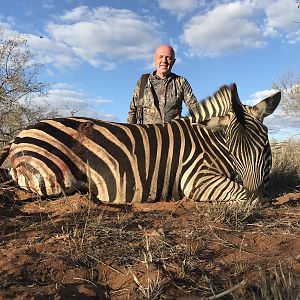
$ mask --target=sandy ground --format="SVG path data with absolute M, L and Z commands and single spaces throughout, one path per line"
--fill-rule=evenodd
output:
M 225 292 L 224 299 L 231 299 L 228 291 L 232 286 L 238 294 L 245 295 L 250 291 L 255 291 L 262 274 L 271 274 L 284 273 L 283 277 L 292 275 L 298 277 L 300 273 L 300 205 L 300 193 L 290 193 L 276 199 L 271 207 L 260 209 L 243 220 L 238 217 L 227 222 L 220 212 L 199 204 L 186 201 L 128 205 L 112 205 L 98 204 L 86 196 L 77 194 L 69 197 L 52 200 L 40 200 L 25 192 L 12 188 L 2 188 L 0 194 L 0 299 L 156 299 L 200 299 Z

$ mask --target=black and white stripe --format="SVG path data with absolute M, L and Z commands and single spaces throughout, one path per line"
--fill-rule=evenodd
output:
M 21 131 L 12 144 L 0 153 L 0 164 L 8 154 L 12 164 L 11 175 L 20 187 L 42 195 L 51 197 L 71 193 L 77 190 L 91 190 L 102 202 L 127 203 L 154 201 L 165 199 L 180 199 L 184 197 L 197 201 L 211 200 L 236 202 L 245 200 L 254 195 L 263 194 L 271 164 L 271 156 L 266 129 L 262 122 L 263 118 L 274 111 L 280 100 L 280 92 L 252 107 L 245 106 L 240 103 L 235 85 L 221 87 L 216 93 L 199 104 L 199 114 L 186 118 L 174 120 L 169 123 L 152 125 L 120 124 L 85 118 L 60 118 L 42 121 Z

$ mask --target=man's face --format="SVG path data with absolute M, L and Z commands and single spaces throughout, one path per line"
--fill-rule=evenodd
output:
M 154 63 L 157 71 L 157 75 L 161 77 L 164 77 L 168 75 L 171 71 L 172 67 L 175 63 L 175 59 L 174 54 L 171 48 L 166 46 L 161 46 L 156 50 L 154 59 Z

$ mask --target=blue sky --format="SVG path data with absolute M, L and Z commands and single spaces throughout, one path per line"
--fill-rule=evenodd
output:
M 290 71 L 300 73 L 300 10 L 296 1 L 284 0 L 271 1 L 267 0 L 216 1 L 194 0 L 111 0 L 107 1 L 93 0 L 28 0 L 24 1 L 12 0 L 1 2 L 0 25 L 9 33 L 19 33 L 25 36 L 32 51 L 38 55 L 39 61 L 45 64 L 40 80 L 52 83 L 47 101 L 59 110 L 62 115 L 67 115 L 66 106 L 78 110 L 77 116 L 88 116 L 110 121 L 125 122 L 134 87 L 140 75 L 153 70 L 153 55 L 156 47 L 161 44 L 170 44 L 175 48 L 177 60 L 172 72 L 185 76 L 191 84 L 196 97 L 200 100 L 213 93 L 223 84 L 236 82 L 242 103 L 252 104 L 270 94 L 273 83 Z M 278 137 L 299 133 L 299 121 L 282 116 L 279 108 L 276 114 L 267 121 L 271 135 Z M 284 130 L 289 125 L 289 131 Z

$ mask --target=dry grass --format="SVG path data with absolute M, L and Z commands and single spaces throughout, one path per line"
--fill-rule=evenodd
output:
M 260 207 L 257 203 L 249 201 L 241 205 L 232 205 L 224 203 L 213 203 L 207 207 L 207 220 L 214 223 L 220 223 L 227 224 L 231 226 L 235 229 L 243 229 L 245 224 L 252 219 Z
M 276 219 L 270 218 L 256 207 L 249 207 L 245 210 L 230 207 L 226 207 L 224 211 L 223 212 L 220 206 L 199 210 L 194 213 L 195 218 L 190 229 L 186 227 L 180 231 L 171 233 L 164 232 L 161 228 L 153 229 L 148 225 L 159 216 L 155 213 L 150 213 L 142 217 L 135 213 L 133 219 L 138 219 L 131 233 L 128 229 L 128 213 L 118 218 L 117 223 L 118 230 L 113 234 L 116 246 L 120 243 L 124 243 L 123 251 L 119 248 L 113 259 L 119 262 L 119 267 L 126 265 L 136 285 L 136 289 L 131 296 L 135 299 L 256 299 L 276 300 L 291 299 L 299 299 L 300 291 L 299 281 L 300 277 L 290 270 L 288 262 L 283 259 L 276 262 L 273 268 L 264 268 L 252 265 L 251 261 L 244 261 L 244 255 L 248 253 L 244 234 L 250 232 L 256 226 L 267 235 L 271 235 L 281 232 L 292 235 L 299 231 L 300 227 L 295 219 L 293 226 L 284 217 Z M 236 260 L 226 265 L 213 258 L 218 252 L 218 247 L 236 252 Z M 106 221 L 101 226 L 110 232 L 106 238 L 112 238 L 112 229 L 107 227 Z M 257 281 L 250 283 L 249 274 L 257 274 Z M 82 258 L 89 250 L 79 247 L 82 252 L 80 256 Z M 83 230 L 88 238 L 88 229 L 85 225 Z M 238 237 L 237 241 L 232 241 L 232 235 Z M 140 246 L 132 248 L 132 241 Z M 90 230 L 93 226 L 92 218 L 89 223 Z M 178 298 L 173 298 L 177 289 Z M 93 256 L 98 250 L 93 248 Z M 114 228 L 115 222 L 109 222 Z M 120 253 L 124 253 L 122 257 L 117 257 Z M 98 234 L 98 239 L 104 233 Z M 207 217 L 214 214 L 214 218 Z M 94 229 L 92 234 L 97 235 Z M 103 256 L 98 252 L 98 257 Z M 158 217 L 164 217 L 163 213 Z
M 290 139 L 279 143 L 274 141 L 271 144 L 273 160 L 273 165 L 271 175 L 269 188 L 271 196 L 275 197 L 279 195 L 287 192 L 291 192 L 300 189 L 300 139 Z
M 101 295 L 100 299 L 262 299 L 273 300 L 296 299 L 300 295 L 299 274 L 290 268 L 293 255 L 287 248 L 287 256 L 274 253 L 268 249 L 268 241 L 264 242 L 263 253 L 255 249 L 261 244 L 250 244 L 259 237 L 263 241 L 269 237 L 285 235 L 283 241 L 295 239 L 300 234 L 299 213 L 299 207 L 295 207 L 293 212 L 271 208 L 261 209 L 249 207 L 245 210 L 217 207 L 202 207 L 197 205 L 180 208 L 174 211 L 154 210 L 145 212 L 133 211 L 130 206 L 106 206 L 92 207 L 88 205 L 72 206 L 64 213 L 54 214 L 46 209 L 48 203 L 38 200 L 38 204 L 44 213 L 33 217 L 15 220 L 5 220 L 10 232 L 15 232 L 14 245 L 18 242 L 18 231 L 24 245 L 24 237 L 32 233 L 39 238 L 40 246 L 33 244 L 26 246 L 26 253 L 31 249 L 39 249 L 39 258 L 34 267 L 35 272 L 28 272 L 23 280 L 29 283 L 42 282 L 40 288 L 48 284 L 54 286 L 53 291 L 60 292 L 55 286 L 65 286 L 66 279 L 60 273 L 66 274 L 71 270 L 68 280 L 94 289 L 96 295 Z M 52 276 L 43 281 L 40 278 L 42 270 L 38 265 L 44 261 Z M 3 289 L 12 286 L 11 280 L 8 286 L 6 277 L 1 278 Z M 49 242 L 50 236 L 54 237 L 53 246 L 43 249 Z M 118 281 L 127 283 L 119 288 L 114 287 Z M 63 262 L 63 266 L 54 267 L 57 260 Z M 26 262 L 25 269 L 36 262 Z M 1 247 L 6 245 L 5 239 Z M 294 263 L 300 258 L 296 256 Z
M 158 206 L 154 209 L 143 211 L 135 210 L 131 205 L 93 205 L 91 192 L 85 198 L 85 202 L 76 202 L 73 207 L 72 197 L 48 202 L 37 198 L 32 204 L 37 208 L 35 212 L 21 212 L 26 204 L 14 200 L 13 191 L 5 189 L 5 193 L 0 190 L 0 231 L 3 237 L 0 249 L 0 254 L 5 258 L 3 254 L 15 251 L 19 261 L 24 257 L 24 263 L 20 266 L 8 260 L 5 267 L 8 271 L 0 273 L 0 297 L 12 298 L 22 294 L 24 298 L 34 298 L 37 292 L 43 299 L 71 297 L 81 299 L 94 295 L 94 299 L 183 299 L 190 300 L 194 299 L 289 300 L 300 299 L 300 243 L 298 243 L 300 232 L 300 207 L 296 200 L 292 206 L 287 204 L 278 207 L 260 208 L 250 202 L 248 206 L 208 205 L 193 204 L 187 201 L 176 204 L 170 202 L 170 211 Z M 274 167 L 271 178 L 272 195 L 299 190 L 300 166 L 300 141 L 290 141 L 275 147 L 273 157 Z M 72 288 L 70 293 L 66 295 L 67 287 Z M 84 295 L 88 287 L 91 294 Z M 78 286 L 82 287 L 81 291 L 76 290 Z
M 288 271 L 287 269 L 283 270 L 280 264 L 274 267 L 269 270 L 263 270 L 262 268 L 258 268 L 258 282 L 247 286 L 246 293 L 233 293 L 233 298 L 231 299 L 248 300 L 250 299 L 255 300 L 300 300 L 300 276 Z

